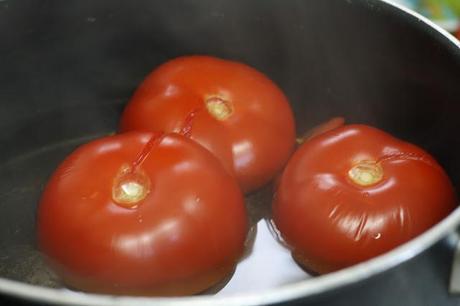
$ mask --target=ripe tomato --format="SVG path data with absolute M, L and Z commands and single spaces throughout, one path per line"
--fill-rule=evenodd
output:
M 429 154 L 414 145 L 401 141 L 382 131 L 363 125 L 345 125 L 317 136 L 304 143 L 292 157 L 284 171 L 273 204 L 273 220 L 285 241 L 292 249 L 294 258 L 308 270 L 324 273 L 352 265 L 383 253 L 407 241 L 426 230 L 447 215 L 455 207 L 456 199 L 451 182 L 443 170 Z
M 346 120 L 342 117 L 334 117 L 317 125 L 308 130 L 301 136 L 296 139 L 297 145 L 300 145 L 307 141 L 316 136 L 324 133 L 328 131 L 344 125 Z M 274 177 L 273 183 L 273 190 L 277 190 L 281 177 L 282 170 Z
M 100 139 L 84 145 L 71 154 L 54 173 L 44 191 L 38 210 L 38 233 L 40 246 L 56 271 L 69 286 L 86 291 L 108 293 L 143 295 L 179 295 L 196 293 L 206 289 L 231 273 L 243 251 L 247 228 L 247 219 L 242 194 L 236 181 L 224 169 L 221 164 L 213 155 L 190 139 L 176 134 L 160 136 L 149 133 L 132 132 Z
M 261 73 L 248 66 L 236 62 L 205 56 L 187 56 L 174 59 L 160 66 L 147 76 L 126 107 L 122 116 L 120 125 L 121 131 L 142 130 L 177 132 L 183 127 L 184 120 L 191 111 L 198 110 L 194 119 L 191 137 L 216 155 L 230 172 L 235 175 L 244 191 L 252 191 L 265 184 L 282 168 L 289 157 L 295 142 L 295 132 L 293 115 L 286 97 L 274 83 Z
M 344 125 L 346 120 L 342 117 L 334 117 L 317 125 L 312 128 L 306 132 L 305 132 L 303 136 L 297 138 L 297 144 L 301 144 L 318 135 L 322 134 L 326 132 Z

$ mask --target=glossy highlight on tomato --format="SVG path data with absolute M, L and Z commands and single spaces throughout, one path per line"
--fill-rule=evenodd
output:
M 151 72 L 137 90 L 123 112 L 120 124 L 121 131 L 139 130 L 177 132 L 181 131 L 185 118 L 192 112 L 196 112 L 193 122 L 193 129 L 190 134 L 191 138 L 205 147 L 221 160 L 227 170 L 235 176 L 245 192 L 250 192 L 269 182 L 284 166 L 292 152 L 295 142 L 294 118 L 288 101 L 282 91 L 267 77 L 249 66 L 236 62 L 208 56 L 184 56 L 169 61 L 161 65 Z
M 294 154 L 284 171 L 273 202 L 273 220 L 282 237 L 292 250 L 293 256 L 300 264 L 308 270 L 320 273 L 331 272 L 360 262 L 381 254 L 417 236 L 441 220 L 453 210 L 456 205 L 456 197 L 450 180 L 439 164 L 428 153 L 416 146 L 398 139 L 380 130 L 364 125 L 345 125 L 316 136 L 305 142 Z
M 193 141 L 178 134 L 129 132 L 96 140 L 82 146 L 68 156 L 53 174 L 44 191 L 38 209 L 38 234 L 39 246 L 56 272 L 69 287 L 91 292 L 136 295 L 181 295 L 198 293 L 210 287 L 231 273 L 243 252 L 248 226 L 243 196 L 238 185 L 212 154 Z

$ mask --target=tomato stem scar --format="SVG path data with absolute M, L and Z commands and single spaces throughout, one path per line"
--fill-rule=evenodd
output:
M 361 186 L 368 186 L 373 185 L 379 182 L 383 179 L 383 170 L 380 164 L 374 161 L 367 160 L 363 160 L 354 165 L 348 172 L 348 176 L 351 180 L 354 183 Z
M 205 99 L 205 105 L 208 112 L 212 117 L 218 120 L 225 120 L 233 113 L 233 109 L 231 103 L 219 96 L 210 96 Z M 190 138 L 192 134 L 193 125 L 195 118 L 203 109 L 202 107 L 197 107 L 188 113 L 185 119 L 184 118 L 184 123 L 179 133 L 184 136 Z
M 124 164 L 120 169 L 114 179 L 112 190 L 112 198 L 114 202 L 120 206 L 127 208 L 135 208 L 147 195 L 150 191 L 150 181 L 147 175 L 140 169 L 133 170 L 128 164 Z
M 123 164 L 120 168 L 113 181 L 112 190 L 112 198 L 115 203 L 126 208 L 135 208 L 147 196 L 151 189 L 150 179 L 142 169 L 141 166 L 142 164 L 154 148 L 159 145 L 164 137 L 165 133 L 154 133 L 152 136 L 142 149 L 135 159 L 131 164 Z
M 211 96 L 207 98 L 206 97 L 205 104 L 207 109 L 211 116 L 218 120 L 226 120 L 233 112 L 233 108 L 231 102 L 219 96 Z

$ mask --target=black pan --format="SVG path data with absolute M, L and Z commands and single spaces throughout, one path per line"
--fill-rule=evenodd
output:
M 89 140 L 115 131 L 121 110 L 136 87 L 150 70 L 170 58 L 188 54 L 207 54 L 244 62 L 263 72 L 279 84 L 291 101 L 300 133 L 333 116 L 343 116 L 350 122 L 374 125 L 408 141 L 415 143 L 432 153 L 446 169 L 456 187 L 460 187 L 460 45 L 446 33 L 425 20 L 383 1 L 371 0 L 262 0 L 140 1 L 40 0 L 18 1 L 0 0 L 0 294 L 0 302 L 21 304 L 44 303 L 86 305 L 242 305 L 278 304 L 301 305 L 458 305 L 460 299 L 448 295 L 448 281 L 456 237 L 453 233 L 460 221 L 458 210 L 430 231 L 398 249 L 369 262 L 324 276 L 292 280 L 277 288 L 226 296 L 208 294 L 192 298 L 166 299 L 97 296 L 65 290 L 43 263 L 35 241 L 35 216 L 38 199 L 49 175 L 62 159 L 77 146 Z M 251 196 L 248 203 L 254 223 L 266 215 L 269 208 L 269 199 L 263 192 Z

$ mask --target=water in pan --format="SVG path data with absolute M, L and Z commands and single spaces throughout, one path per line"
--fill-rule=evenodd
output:
M 47 179 L 54 169 L 62 160 L 67 155 L 77 146 L 89 139 L 78 139 L 45 147 L 35 151 L 25 153 L 3 163 L 0 167 L 0 208 L 1 212 L 0 217 L 0 277 L 16 280 L 30 284 L 51 287 L 62 287 L 57 278 L 47 267 L 37 248 L 35 238 L 35 229 L 36 207 L 41 193 L 46 183 Z
M 35 285 L 57 288 L 63 287 L 58 278 L 49 270 L 36 246 L 35 235 L 35 222 L 37 202 L 49 176 L 58 164 L 73 150 L 79 145 L 95 137 L 76 139 L 48 146 L 16 157 L 0 165 L 0 234 L 0 277 L 19 281 Z M 246 201 L 252 228 L 246 252 L 232 276 L 205 292 L 205 294 L 228 295 L 273 288 L 285 284 L 296 282 L 311 277 L 298 267 L 290 256 L 290 252 L 275 240 L 266 221 L 270 213 L 271 191 L 270 186 L 247 197 Z

